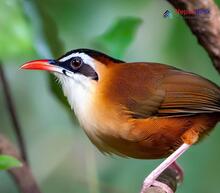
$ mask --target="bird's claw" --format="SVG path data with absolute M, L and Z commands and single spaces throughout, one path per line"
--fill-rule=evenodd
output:
M 151 179 L 146 179 L 143 184 L 143 186 L 141 192 L 142 193 L 146 193 L 146 190 L 150 187 L 152 186 L 161 188 L 163 190 L 167 193 L 174 193 L 174 191 L 166 184 L 156 180 L 154 181 L 149 180 Z
M 174 191 L 166 184 L 159 181 L 155 180 L 152 185 L 152 186 L 159 187 L 167 193 L 174 193 Z

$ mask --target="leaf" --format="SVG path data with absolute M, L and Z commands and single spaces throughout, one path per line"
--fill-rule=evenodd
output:
M 126 50 L 133 40 L 137 31 L 137 30 L 140 25 L 142 21 L 141 19 L 133 17 L 124 17 L 126 18 L 121 18 L 112 25 L 105 33 L 98 37 L 96 39 L 94 43 L 98 48 L 115 57 L 120 58 L 123 56 Z
M 8 155 L 0 155 L 0 170 L 5 170 L 10 169 L 16 167 L 21 167 L 22 165 L 22 163 L 20 161 L 13 157 Z
M 1 59 L 5 59 L 9 61 L 17 60 L 17 58 L 23 58 L 23 56 L 26 56 L 33 53 L 33 48 L 31 38 L 31 32 L 29 28 L 28 29 L 28 24 L 24 17 L 23 16 L 22 9 L 18 1 L 16 0 L 11 0 L 9 1 L 1 1 L 0 4 L 0 48 L 1 52 L 0 53 L 0 57 Z M 7 64 L 16 64 L 16 62 L 10 62 Z

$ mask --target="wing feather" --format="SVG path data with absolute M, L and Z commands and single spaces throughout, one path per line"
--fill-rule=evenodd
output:
M 154 77 L 156 77 L 157 73 L 154 68 L 158 71 L 158 65 L 162 64 L 154 64 L 149 66 L 151 74 L 148 74 L 148 78 L 146 81 L 141 83 L 148 84 L 149 78 L 151 81 L 151 85 L 156 85 L 155 87 L 151 86 L 150 93 L 148 88 L 146 91 L 145 96 L 140 98 L 136 93 L 131 93 L 129 100 L 129 105 L 127 105 L 129 111 L 131 115 L 135 118 L 145 118 L 151 116 L 163 117 L 166 116 L 187 116 L 196 114 L 201 113 L 207 113 L 220 112 L 220 90 L 218 86 L 210 81 L 198 75 L 191 73 L 185 72 L 169 66 L 163 65 L 164 69 L 160 71 L 160 75 L 158 79 Z M 143 85 L 143 87 L 149 88 L 149 86 Z

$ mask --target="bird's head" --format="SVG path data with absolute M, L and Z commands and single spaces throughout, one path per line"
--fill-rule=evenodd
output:
M 97 86 L 99 82 L 103 80 L 104 73 L 109 67 L 113 63 L 122 63 L 123 61 L 118 60 L 111 57 L 103 53 L 89 49 L 77 49 L 68 52 L 64 55 L 57 59 L 36 60 L 25 63 L 20 69 L 37 70 L 45 70 L 54 73 L 60 82 L 62 86 L 64 93 L 67 97 L 72 107 L 74 107 L 74 101 L 76 97 L 80 98 L 84 97 L 85 93 L 87 93 Z

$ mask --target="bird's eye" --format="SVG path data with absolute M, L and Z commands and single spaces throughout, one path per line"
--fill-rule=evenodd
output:
M 75 57 L 75 59 L 74 57 L 70 63 L 71 66 L 73 70 L 76 70 L 80 68 L 81 67 L 83 63 L 81 58 L 79 57 Z

